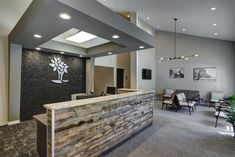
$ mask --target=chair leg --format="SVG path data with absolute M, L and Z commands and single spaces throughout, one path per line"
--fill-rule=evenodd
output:
M 195 111 L 197 109 L 196 106 L 197 105 L 194 105 Z
M 188 109 L 189 107 L 189 113 L 191 116 L 191 111 L 189 106 Z
M 218 125 L 218 121 L 220 113 L 220 109 L 218 112 L 218 116 L 216 116 L 216 118 L 215 129 Z
M 220 117 L 216 116 L 216 120 L 215 127 L 216 128 L 218 124 L 218 120 L 219 118 Z
M 192 111 L 194 112 L 194 107 L 192 107 Z
M 165 103 L 162 103 L 162 107 L 161 110 L 163 110 L 164 104 Z

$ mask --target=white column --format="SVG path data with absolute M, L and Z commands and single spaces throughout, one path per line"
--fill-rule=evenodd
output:
M 95 58 L 89 58 L 91 59 L 87 59 L 86 62 L 86 92 L 88 93 L 92 91 L 93 93 L 94 91 L 94 74 L 95 62 Z
M 137 89 L 138 87 L 138 51 L 134 51 L 130 53 L 130 70 L 131 70 L 130 74 L 131 79 L 130 81 L 132 90 L 133 89 Z M 138 23 L 138 14 L 136 12 L 132 12 L 130 15 L 131 20 L 130 18 L 131 23 L 135 24 L 136 26 Z
M 21 88 L 21 73 L 22 55 L 22 45 L 12 44 L 10 44 L 10 74 L 9 93 L 9 114 L 8 118 L 9 120 L 9 124 L 11 124 L 18 123 L 20 119 L 20 106 Z

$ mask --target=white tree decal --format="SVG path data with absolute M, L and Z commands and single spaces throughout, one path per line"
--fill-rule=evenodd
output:
M 57 83 L 64 83 L 70 81 L 68 80 L 63 80 L 63 77 L 64 73 L 68 73 L 68 66 L 63 62 L 62 61 L 60 58 L 55 58 L 53 59 L 52 59 L 50 64 L 49 64 L 53 69 L 53 71 L 57 71 L 58 73 L 58 80 L 51 80 L 52 82 Z

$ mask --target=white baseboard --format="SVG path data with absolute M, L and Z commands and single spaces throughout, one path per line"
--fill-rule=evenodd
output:
M 8 125 L 8 123 L 6 122 L 0 122 L 0 126 Z
M 21 123 L 20 122 L 20 120 L 14 120 L 16 121 L 12 121 L 8 122 L 8 125 L 13 125 Z

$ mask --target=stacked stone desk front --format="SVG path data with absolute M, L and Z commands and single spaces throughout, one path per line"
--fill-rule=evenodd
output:
M 154 91 L 139 91 L 137 92 L 133 92 L 115 95 L 80 100 L 44 105 L 47 110 L 47 157 L 54 157 L 64 156 L 68 157 L 76 156 L 85 157 L 95 157 L 101 155 L 139 131 L 151 125 L 153 120 L 153 109 Z

